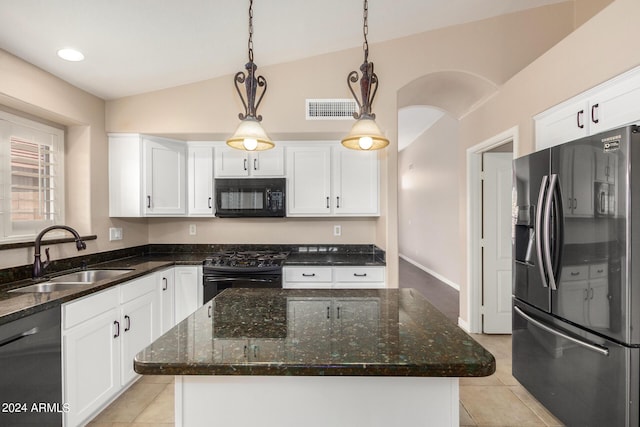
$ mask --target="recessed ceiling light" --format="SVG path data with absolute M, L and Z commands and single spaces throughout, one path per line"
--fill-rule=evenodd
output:
M 80 51 L 70 48 L 64 48 L 57 51 L 57 55 L 61 58 L 68 61 L 76 62 L 84 60 L 84 56 Z

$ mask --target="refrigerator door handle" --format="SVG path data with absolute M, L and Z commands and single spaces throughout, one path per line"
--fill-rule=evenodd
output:
M 547 332 L 572 342 L 578 345 L 593 351 L 601 354 L 605 356 L 609 356 L 609 349 L 605 347 L 581 340 L 559 331 L 537 320 L 523 312 L 519 307 L 514 307 L 514 311 L 530 323 L 543 330 Z
M 557 290 L 556 281 L 554 276 L 552 260 L 551 245 L 551 216 L 552 204 L 554 196 L 554 191 L 558 178 L 557 174 L 552 174 L 546 198 L 544 212 L 543 237 L 544 261 L 546 270 L 548 273 L 548 281 L 552 290 Z
M 545 191 L 547 187 L 548 180 L 548 176 L 544 175 L 541 182 L 536 210 L 535 225 L 535 244 L 536 248 L 537 262 L 541 277 L 543 287 L 548 287 L 548 283 L 546 277 L 546 272 L 544 268 L 543 255 L 543 250 L 542 246 L 543 238 L 542 230 L 544 201 Z

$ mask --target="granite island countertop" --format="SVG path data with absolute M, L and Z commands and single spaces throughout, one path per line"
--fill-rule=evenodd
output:
M 491 354 L 436 309 L 416 291 L 411 289 L 370 289 L 364 290 L 324 289 L 309 290 L 289 289 L 228 289 L 221 293 L 138 354 L 133 367 L 139 374 L 168 375 L 265 375 L 294 376 L 381 376 L 460 377 L 487 376 L 495 372 L 495 359 Z

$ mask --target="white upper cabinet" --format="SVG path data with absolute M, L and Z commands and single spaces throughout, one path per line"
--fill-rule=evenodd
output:
M 215 148 L 215 177 L 246 177 L 250 176 L 271 177 L 280 177 L 284 176 L 284 151 L 282 147 L 277 146 L 270 150 L 251 152 L 235 149 L 230 147 L 225 144 L 221 144 Z
M 287 200 L 288 207 L 287 216 L 314 216 L 329 215 L 331 211 L 331 146 L 305 146 L 287 147 Z
M 592 89 L 566 101 L 534 117 L 535 122 L 536 142 L 536 150 L 542 149 L 625 125 L 640 121 L 640 67 L 614 78 Z
M 314 145 L 287 146 L 287 182 L 288 216 L 374 216 L 379 215 L 379 166 L 376 152 L 368 152 L 348 150 L 337 143 L 329 143 Z
M 137 134 L 109 134 L 109 215 L 114 217 L 167 216 L 179 216 L 186 214 L 186 147 L 184 143 L 163 138 L 145 136 Z
M 377 156 L 377 152 L 366 152 L 347 149 L 339 145 L 333 148 L 333 205 L 333 213 L 337 215 L 356 215 L 360 216 L 369 215 L 379 215 L 378 195 L 379 191 L 379 172 Z
M 198 145 L 190 143 L 188 147 L 187 177 L 188 187 L 188 214 L 191 216 L 203 215 L 210 216 L 214 214 L 214 164 L 214 149 L 212 145 Z
M 145 176 L 144 184 L 146 201 L 145 206 L 145 215 L 180 215 L 186 213 L 186 147 L 183 143 L 164 140 L 160 140 L 143 137 L 143 143 L 145 154 L 144 162 Z

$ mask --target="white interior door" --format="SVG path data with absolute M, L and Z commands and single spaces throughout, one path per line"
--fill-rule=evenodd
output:
M 512 153 L 483 153 L 483 160 L 483 266 L 482 270 L 483 296 L 483 332 L 496 334 L 511 333 L 512 328 L 511 315 L 512 275 L 511 270 L 512 256 L 511 233 L 512 185 Z

